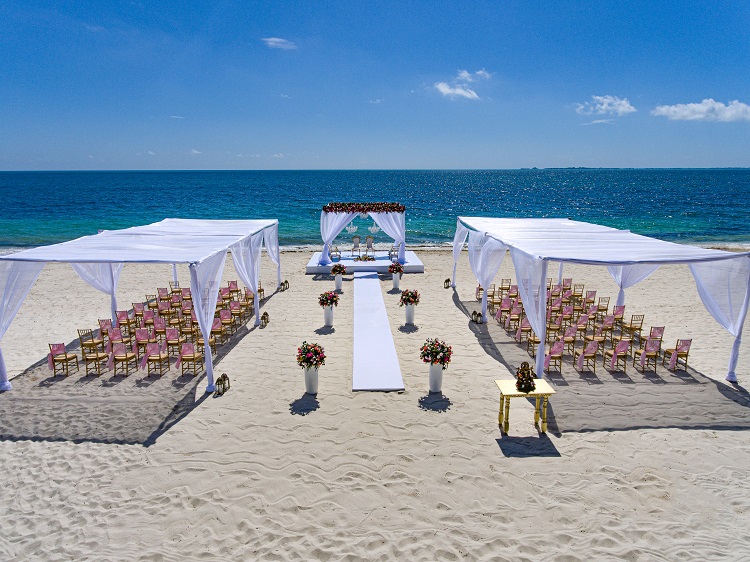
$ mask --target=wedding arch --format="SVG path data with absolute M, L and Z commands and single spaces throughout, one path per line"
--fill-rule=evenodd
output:
M 346 226 L 350 222 L 359 215 L 369 216 L 384 232 L 394 240 L 394 244 L 398 246 L 398 263 L 405 263 L 405 206 L 398 203 L 372 202 L 356 203 L 338 202 L 326 204 L 322 209 L 321 218 L 321 234 L 324 244 L 319 261 L 319 265 L 326 265 L 331 263 L 330 254 L 331 243 Z

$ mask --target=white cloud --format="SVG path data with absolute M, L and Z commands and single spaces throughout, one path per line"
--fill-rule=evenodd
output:
M 282 38 L 272 37 L 268 37 L 260 39 L 269 47 L 273 49 L 292 50 L 297 49 L 296 44 L 288 40 Z
M 485 69 L 481 69 L 473 74 L 466 70 L 459 70 L 456 78 L 456 82 L 463 83 L 470 83 L 475 81 L 478 79 L 488 79 L 492 76 Z
M 671 120 L 695 120 L 728 122 L 735 121 L 750 121 L 750 106 L 737 100 L 730 101 L 727 105 L 709 98 L 699 103 L 695 103 L 668 105 L 661 105 L 652 110 L 652 115 L 666 117 Z
M 193 155 L 198 155 L 202 154 L 202 152 L 195 149 L 191 149 L 190 154 Z
M 83 27 L 88 31 L 94 33 L 99 33 L 105 31 L 105 28 L 101 26 L 84 22 Z
M 281 95 L 280 93 L 280 97 L 283 99 L 290 99 L 290 96 L 286 94 L 282 93 Z
M 283 158 L 286 156 L 282 153 L 276 153 L 271 155 L 271 158 Z
M 377 99 L 373 99 L 369 100 L 369 103 L 372 104 L 381 104 L 383 101 L 383 99 L 379 98 Z
M 173 119 L 184 119 L 184 116 L 175 115 L 171 115 L 170 118 Z
M 611 125 L 615 123 L 614 119 L 599 119 L 589 122 L 580 124 L 585 126 L 590 125 L 607 124 Z
M 619 98 L 618 96 L 608 95 L 600 96 L 592 95 L 592 101 L 577 105 L 576 112 L 582 115 L 587 115 L 596 114 L 601 115 L 608 114 L 620 116 L 637 111 L 630 103 L 627 98 Z
M 476 91 L 468 85 L 479 80 L 485 80 L 490 78 L 491 74 L 484 69 L 478 71 L 473 73 L 466 70 L 458 70 L 457 76 L 450 83 L 442 81 L 434 84 L 434 87 L 444 96 L 452 98 L 461 97 L 474 100 L 479 100 L 480 98 Z
M 147 153 L 149 156 L 154 156 L 155 154 L 155 152 L 151 150 L 148 150 Z
M 452 98 L 459 97 L 463 97 L 467 99 L 472 99 L 476 100 L 480 99 L 476 92 L 468 87 L 459 85 L 457 86 L 451 86 L 444 82 L 439 82 L 435 84 L 435 88 L 442 94 Z

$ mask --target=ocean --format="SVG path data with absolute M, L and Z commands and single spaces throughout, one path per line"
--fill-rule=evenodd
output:
M 407 245 L 446 245 L 452 240 L 457 216 L 532 217 L 566 217 L 623 229 L 669 241 L 716 247 L 750 248 L 750 169 L 526 169 L 520 170 L 326 171 L 180 171 L 0 172 L 0 252 L 63 241 L 104 230 L 151 223 L 168 217 L 223 219 L 278 218 L 281 246 L 320 247 L 320 213 L 322 205 L 334 201 L 396 201 L 406 205 Z M 358 234 L 367 234 L 373 220 L 357 218 Z M 377 244 L 390 241 L 381 231 L 375 235 Z M 339 239 L 340 244 L 351 237 L 345 229 Z

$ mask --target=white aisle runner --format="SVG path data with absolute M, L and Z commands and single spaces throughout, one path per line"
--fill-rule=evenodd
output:
M 404 385 L 379 280 L 377 273 L 354 272 L 354 327 L 353 390 L 383 391 L 404 390 Z

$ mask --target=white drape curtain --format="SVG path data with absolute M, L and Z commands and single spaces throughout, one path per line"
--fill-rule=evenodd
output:
M 397 213 L 393 212 L 383 213 L 378 213 L 370 212 L 369 215 L 374 221 L 387 235 L 394 239 L 394 241 L 399 247 L 398 260 L 401 264 L 405 263 L 405 237 L 406 233 L 405 220 L 405 213 Z
M 94 288 L 109 295 L 110 296 L 111 316 L 113 323 L 116 319 L 116 314 L 117 307 L 116 294 L 117 286 L 121 272 L 123 267 L 123 263 L 71 263 L 71 266 L 81 279 Z
M 538 257 L 531 256 L 511 246 L 510 252 L 517 276 L 519 292 L 523 303 L 525 313 L 534 332 L 543 343 L 546 338 L 546 282 L 548 262 Z M 536 372 L 538 379 L 543 376 L 545 354 L 542 349 L 536 353 Z
M 213 372 L 213 363 L 211 349 L 208 344 L 210 336 L 226 256 L 226 252 L 222 251 L 199 263 L 193 263 L 189 266 L 191 278 L 191 291 L 193 298 L 193 304 L 198 322 L 205 344 L 205 366 L 208 384 L 205 392 L 213 392 L 215 388 Z
M 625 289 L 643 281 L 659 268 L 659 264 L 632 264 L 634 265 L 616 266 L 607 266 L 608 271 L 618 285 L 619 289 L 616 306 L 621 306 L 625 304 Z
M 278 233 L 278 224 L 276 224 L 271 227 L 263 230 L 263 241 L 268 255 L 272 261 L 277 267 L 277 288 L 281 285 L 282 279 L 281 275 L 280 256 Z
M 332 262 L 329 255 L 331 244 L 338 234 L 343 230 L 346 225 L 356 217 L 359 213 L 326 213 L 324 210 L 321 214 L 321 235 L 324 245 L 318 265 L 326 265 Z
M 458 219 L 454 237 L 453 246 L 453 262 L 454 260 L 453 268 L 452 281 L 451 285 L 454 289 L 456 286 L 456 279 L 457 263 L 459 259 L 468 235 L 470 229 L 466 228 Z
M 237 272 L 243 283 L 253 291 L 254 297 L 254 304 L 255 324 L 256 326 L 260 324 L 259 298 L 257 289 L 259 280 L 261 249 L 262 250 L 264 238 L 264 233 L 258 233 L 232 245 L 230 248 L 234 265 Z
M 0 261 L 0 342 L 6 332 L 25 298 L 39 275 L 45 264 L 40 262 Z M 12 389 L 2 354 L 2 350 L 0 348 L 0 391 L 7 391 Z
M 690 264 L 690 269 L 695 279 L 700 298 L 710 313 L 735 339 L 729 361 L 726 379 L 731 382 L 737 382 L 736 371 L 743 328 L 748 309 L 748 304 L 750 300 L 750 257 L 744 256 L 736 259 Z
M 486 289 L 491 284 L 501 265 L 507 250 L 506 246 L 496 240 L 488 237 L 482 233 L 471 231 L 469 234 L 469 249 L 470 265 L 479 285 Z M 482 318 L 485 323 L 487 320 L 487 292 L 485 289 L 482 296 Z

